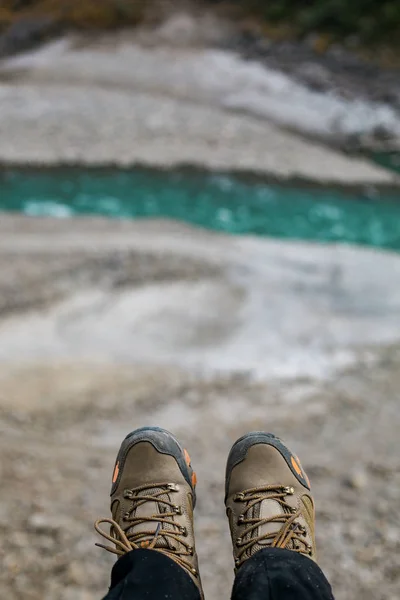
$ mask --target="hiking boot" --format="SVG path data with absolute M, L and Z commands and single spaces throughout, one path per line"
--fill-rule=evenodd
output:
M 268 547 L 283 548 L 297 552 L 316 560 L 314 503 L 310 491 L 310 483 L 297 457 L 280 440 L 272 434 L 260 432 L 252 432 L 239 439 L 233 446 L 228 459 L 226 474 L 226 510 L 230 525 L 236 571 L 249 558 L 260 550 Z
M 116 460 L 112 481 L 111 496 L 111 507 L 112 519 L 107 518 L 96 521 L 95 530 L 114 545 L 113 547 L 95 544 L 120 557 L 134 549 L 149 549 L 165 554 L 177 563 L 188 573 L 199 589 L 203 598 L 194 538 L 193 511 L 195 504 L 196 476 L 192 468 L 189 455 L 169 432 L 158 428 L 143 428 L 130 433 L 123 441 Z M 110 533 L 106 532 L 99 526 L 103 523 L 110 523 Z

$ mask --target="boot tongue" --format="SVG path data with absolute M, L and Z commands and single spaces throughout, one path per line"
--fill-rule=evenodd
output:
M 277 500 L 271 499 L 266 499 L 257 504 L 246 513 L 246 518 L 262 519 L 268 519 L 282 515 L 286 515 L 290 512 L 282 506 Z M 277 535 L 284 525 L 284 522 L 271 522 L 262 525 L 253 531 L 253 533 L 243 539 L 245 542 L 249 542 L 251 538 L 255 538 L 272 534 Z M 273 538 L 271 537 L 264 540 L 260 540 L 247 551 L 248 556 L 251 556 L 261 549 L 272 545 Z M 291 544 L 288 544 L 288 549 Z
M 170 501 L 169 495 L 161 488 L 152 488 L 140 492 L 140 496 L 146 496 L 151 497 L 156 494 L 159 494 L 155 500 L 142 503 L 131 512 L 131 516 L 142 519 L 147 519 L 160 514 L 161 518 L 165 512 L 170 512 L 169 506 L 162 503 L 160 500 Z M 139 545 L 143 543 L 145 547 L 154 540 L 154 537 L 160 529 L 169 530 L 174 530 L 174 526 L 158 521 L 147 521 L 133 526 L 127 532 L 127 534 L 137 534 L 141 532 L 148 532 L 150 535 L 144 535 L 137 542 Z M 159 534 L 154 547 L 159 548 L 170 548 L 172 541 Z

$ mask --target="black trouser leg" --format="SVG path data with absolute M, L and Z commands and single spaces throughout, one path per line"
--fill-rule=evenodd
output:
M 103 600 L 200 600 L 200 592 L 186 571 L 171 559 L 163 554 L 153 550 L 137 549 L 128 553 L 118 560 L 114 566 L 112 571 L 110 591 Z
M 310 559 L 292 551 L 272 548 L 268 548 L 257 553 L 241 567 L 236 577 L 231 600 L 334 600 L 330 586 L 320 568 Z M 200 593 L 189 575 L 178 565 L 168 557 L 155 550 L 134 550 L 118 560 L 113 569 L 110 590 L 104 600 L 200 600 Z
M 320 568 L 310 559 L 293 551 L 276 548 L 268 548 L 258 552 L 244 563 L 237 573 L 233 589 L 232 600 L 334 600 L 331 588 Z

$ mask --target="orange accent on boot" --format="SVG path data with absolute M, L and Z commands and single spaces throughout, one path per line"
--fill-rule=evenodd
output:
M 189 454 L 185 448 L 183 451 L 185 459 L 187 466 L 190 466 L 191 462 L 191 459 Z
M 192 479 L 191 479 L 193 487 L 195 487 L 197 484 L 197 476 L 195 472 L 193 472 L 192 475 Z
M 301 467 L 297 459 L 293 456 L 291 458 L 291 462 L 294 469 L 299 476 L 303 477 L 303 472 Z
M 115 483 L 117 480 L 119 473 L 119 462 L 117 462 L 117 464 L 115 466 L 114 472 L 113 474 L 112 483 Z
M 143 548 L 148 548 L 150 545 L 150 541 L 144 541 L 140 543 L 140 547 Z

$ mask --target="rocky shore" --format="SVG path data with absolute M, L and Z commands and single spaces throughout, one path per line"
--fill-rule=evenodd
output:
M 228 596 L 232 578 L 229 535 L 223 507 L 223 467 L 230 444 L 248 429 L 273 430 L 293 445 L 309 472 L 317 502 L 319 559 L 340 600 L 395 599 L 399 584 L 400 533 L 397 512 L 400 484 L 397 446 L 399 425 L 399 320 L 400 258 L 396 255 L 339 247 L 326 247 L 319 256 L 314 245 L 226 237 L 167 222 L 131 223 L 97 219 L 59 220 L 1 216 L 0 223 L 0 444 L 2 480 L 11 483 L 4 487 L 0 509 L 0 553 L 4 567 L 0 576 L 0 595 L 14 600 L 98 600 L 107 588 L 111 559 L 94 546 L 95 536 L 90 524 L 100 515 L 108 515 L 108 492 L 114 456 L 122 436 L 135 427 L 157 423 L 174 431 L 190 449 L 199 480 L 196 520 L 199 552 L 206 593 L 210 600 Z
M 346 95 L 332 89 L 318 89 L 287 73 L 226 47 L 233 34 L 218 22 L 191 19 L 188 15 L 176 15 L 157 30 L 140 29 L 108 35 L 70 35 L 27 54 L 4 59 L 0 64 L 0 163 L 41 165 L 74 164 L 99 164 L 167 166 L 193 165 L 216 170 L 247 171 L 283 180 L 293 179 L 328 184 L 355 185 L 399 185 L 394 175 L 364 158 L 347 156 L 338 149 L 342 145 L 365 149 L 379 148 L 385 138 L 392 150 L 400 147 L 400 118 L 395 105 L 361 94 Z M 311 62 L 310 69 L 317 75 L 319 65 Z

